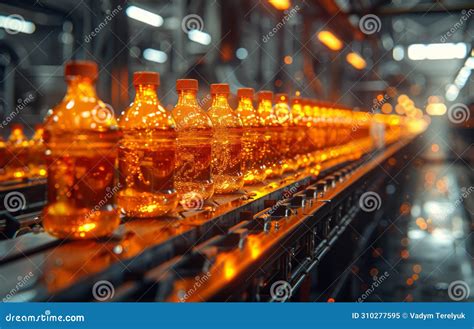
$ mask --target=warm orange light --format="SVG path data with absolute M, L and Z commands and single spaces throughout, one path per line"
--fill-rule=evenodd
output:
M 339 38 L 337 38 L 333 33 L 324 30 L 319 32 L 317 36 L 320 41 L 325 45 L 332 50 L 336 51 L 342 49 L 343 45 L 343 44 Z
M 426 108 L 426 112 L 431 116 L 440 116 L 445 114 L 447 110 L 446 105 L 442 103 L 430 103 Z
M 233 278 L 236 274 L 236 269 L 235 264 L 231 261 L 229 260 L 224 263 L 224 275 L 227 280 L 229 280 Z
M 365 60 L 358 54 L 354 52 L 350 52 L 346 57 L 347 62 L 357 69 L 360 70 L 364 69 L 366 66 L 367 65 Z
M 293 59 L 292 57 L 288 55 L 289 56 L 285 56 L 284 59 L 284 63 L 288 65 L 292 64 L 293 63 Z
M 391 104 L 390 103 L 386 103 L 382 105 L 381 110 L 383 113 L 388 114 L 392 112 L 393 108 Z
M 286 10 L 291 7 L 291 1 L 289 0 L 269 0 L 269 3 L 275 7 L 276 9 L 281 10 Z

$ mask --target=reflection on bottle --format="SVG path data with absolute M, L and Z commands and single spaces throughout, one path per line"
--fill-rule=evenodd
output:
M 242 171 L 242 123 L 237 114 L 233 111 L 228 102 L 228 97 L 230 90 L 228 84 L 211 84 L 212 105 L 209 109 L 208 114 L 212 122 L 214 129 L 213 149 L 212 174 L 216 193 L 231 193 L 239 190 L 244 185 L 244 177 Z

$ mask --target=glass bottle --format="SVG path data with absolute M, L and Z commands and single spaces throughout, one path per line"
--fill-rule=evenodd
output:
M 291 101 L 291 120 L 289 130 L 291 142 L 290 145 L 290 157 L 289 161 L 291 169 L 296 170 L 305 167 L 308 161 L 306 156 L 309 151 L 309 145 L 310 141 L 306 134 L 307 133 L 306 124 L 304 120 L 304 100 L 299 97 L 294 97 Z
M 177 127 L 177 161 L 175 175 L 175 187 L 180 195 L 180 202 L 187 209 L 189 204 L 201 206 L 203 201 L 209 199 L 214 193 L 214 184 L 211 175 L 212 149 L 213 126 L 209 117 L 202 109 L 197 102 L 198 81 L 193 79 L 179 79 L 176 83 L 176 87 L 178 94 L 178 101 L 172 112 L 172 115 Z
M 35 130 L 34 134 L 29 142 L 30 151 L 29 152 L 29 163 L 30 177 L 35 178 L 41 177 L 45 177 L 47 172 L 46 168 L 45 151 L 45 147 L 43 137 L 44 130 L 43 125 L 39 124 L 35 126 Z
M 7 168 L 7 175 L 12 179 L 21 179 L 26 177 L 29 173 L 28 164 L 29 143 L 27 138 L 24 133 L 23 126 L 24 125 L 16 123 L 18 124 L 12 124 L 11 128 L 11 132 L 7 142 L 8 161 Z
M 239 100 L 236 112 L 242 122 L 243 126 L 242 147 L 244 182 L 249 185 L 263 182 L 267 175 L 266 171 L 265 158 L 266 153 L 265 130 L 261 122 L 257 110 L 253 107 L 254 88 L 240 88 L 237 92 L 238 100 Z
M 316 126 L 315 109 L 315 104 L 314 100 L 310 99 L 305 99 L 303 106 L 303 110 L 304 114 L 303 121 L 305 128 L 305 133 L 308 141 L 307 144 L 308 150 L 306 156 L 308 161 L 307 166 L 310 169 L 317 164 L 316 158 L 316 154 L 319 148 L 319 138 Z
M 281 176 L 283 172 L 283 154 L 281 150 L 281 143 L 280 139 L 281 135 L 281 126 L 275 115 L 272 105 L 273 97 L 273 92 L 271 91 L 263 90 L 257 93 L 258 99 L 258 112 L 263 127 L 265 127 L 266 141 L 266 145 L 265 150 L 267 151 L 266 158 L 267 177 L 272 178 Z
M 230 92 L 229 85 L 224 83 L 220 84 L 211 84 L 210 88 L 212 99 L 212 104 L 208 111 L 208 114 L 212 122 L 214 129 L 212 175 L 215 186 L 215 192 L 220 194 L 238 191 L 244 184 L 244 177 L 242 171 L 242 123 L 238 116 L 230 106 L 228 102 L 228 97 Z
M 282 155 L 283 167 L 283 172 L 294 171 L 295 169 L 295 160 L 292 155 L 293 141 L 293 136 L 291 128 L 291 124 L 292 120 L 291 113 L 289 105 L 289 98 L 287 94 L 283 93 L 275 94 L 275 104 L 274 108 L 275 114 L 280 126 L 280 147 Z
M 46 155 L 48 186 L 48 204 L 45 208 L 43 222 L 45 230 L 56 237 L 68 239 L 82 239 L 110 236 L 120 223 L 119 212 L 115 205 L 115 199 L 120 186 L 116 181 L 117 146 L 119 138 L 119 132 L 112 108 L 101 101 L 96 94 L 95 86 L 98 70 L 96 63 L 88 61 L 69 61 L 65 67 L 65 76 L 68 87 L 65 97 L 59 104 L 49 111 L 44 123 L 44 140 L 47 151 Z
M 136 91 L 134 101 L 122 114 L 119 120 L 119 126 L 122 134 L 119 146 L 119 178 L 121 189 L 118 195 L 118 206 L 126 216 L 143 218 L 161 216 L 174 210 L 178 203 L 178 196 L 174 186 L 174 180 L 176 144 L 176 129 L 174 121 L 171 116 L 160 104 L 156 90 L 159 85 L 159 74 L 154 72 L 135 72 L 133 76 L 133 82 Z

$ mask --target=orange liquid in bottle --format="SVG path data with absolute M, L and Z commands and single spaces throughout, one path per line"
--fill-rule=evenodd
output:
M 264 90 L 258 93 L 258 112 L 262 126 L 265 128 L 265 139 L 266 145 L 265 149 L 266 153 L 265 158 L 267 177 L 272 178 L 281 176 L 283 173 L 283 154 L 281 148 L 281 126 L 276 117 L 272 106 L 273 92 Z
M 208 114 L 212 122 L 214 128 L 212 174 L 216 193 L 231 193 L 240 189 L 244 184 L 244 177 L 242 171 L 242 123 L 238 116 L 232 109 L 228 103 L 228 96 L 230 92 L 228 84 L 211 84 L 212 105 L 209 109 Z
M 48 204 L 44 210 L 44 223 L 45 230 L 56 237 L 74 239 L 98 238 L 110 235 L 120 223 L 119 213 L 115 205 L 115 197 L 120 187 L 116 182 L 115 166 L 117 159 L 117 146 L 119 134 L 113 111 L 97 97 L 94 85 L 98 73 L 97 64 L 86 61 L 73 61 L 66 64 L 65 73 L 68 89 L 64 99 L 48 113 L 44 126 L 44 139 L 47 150 Z
M 275 95 L 276 102 L 274 107 L 275 115 L 277 119 L 280 126 L 279 129 L 279 133 L 280 147 L 282 155 L 283 173 L 289 171 L 293 171 L 297 168 L 296 161 L 293 155 L 291 150 L 294 145 L 293 142 L 293 132 L 291 128 L 292 117 L 288 103 L 289 99 L 288 95 L 282 93 Z
M 7 144 L 7 154 L 8 162 L 6 171 L 10 179 L 16 179 L 23 178 L 27 176 L 29 172 L 28 166 L 29 148 L 29 143 L 23 131 L 23 126 L 20 124 L 13 124 L 11 132 Z
M 252 100 L 254 95 L 254 90 L 251 88 L 242 88 L 237 90 L 237 95 L 239 99 L 239 103 L 236 112 L 241 120 L 243 125 L 242 148 L 244 182 L 249 185 L 263 182 L 267 176 L 265 160 L 266 152 L 265 129 L 260 121 L 260 118 L 257 111 L 253 106 Z
M 181 202 L 185 207 L 188 202 L 193 203 L 199 203 L 211 197 L 214 193 L 214 184 L 211 176 L 212 144 L 213 129 L 211 120 L 198 104 L 196 96 L 198 88 L 198 80 L 190 79 L 177 80 L 176 87 L 179 95 L 177 104 L 172 112 L 173 119 L 175 120 L 178 134 L 177 141 L 177 160 L 175 176 L 175 187 L 180 195 Z
M 306 122 L 304 120 L 303 100 L 298 97 L 294 97 L 291 103 L 292 104 L 291 113 L 291 122 L 289 127 L 291 140 L 289 153 L 290 159 L 290 166 L 294 170 L 305 167 L 309 161 L 307 157 L 307 153 L 309 152 L 309 140 L 306 134 L 307 132 Z
M 153 217 L 166 214 L 177 208 L 178 196 L 174 186 L 175 157 L 176 149 L 176 133 L 174 120 L 159 103 L 156 89 L 159 84 L 159 74 L 152 72 L 135 72 L 134 77 L 134 83 L 136 90 L 134 102 L 124 112 L 119 121 L 119 126 L 122 132 L 122 136 L 119 148 L 119 166 L 121 190 L 118 196 L 118 204 L 124 214 L 131 217 Z
M 307 159 L 306 167 L 309 170 L 316 165 L 316 154 L 318 147 L 316 124 L 314 116 L 314 101 L 310 99 L 304 99 L 303 104 L 303 111 L 304 115 L 302 120 L 303 122 L 305 132 L 306 144 L 307 144 L 306 149 L 305 159 Z
M 29 163 L 30 177 L 36 178 L 39 177 L 45 177 L 47 172 L 46 167 L 45 151 L 46 151 L 43 139 L 44 130 L 42 125 L 36 125 L 34 134 L 32 138 L 29 143 L 30 150 L 29 153 Z

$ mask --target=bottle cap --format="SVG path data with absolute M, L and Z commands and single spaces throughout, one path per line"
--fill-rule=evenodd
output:
M 288 103 L 289 102 L 289 98 L 288 94 L 284 93 L 279 93 L 275 94 L 276 101 L 279 102 L 279 101 Z
M 267 100 L 273 101 L 273 92 L 271 91 L 266 90 L 262 90 L 257 93 L 258 97 L 258 101 Z
M 197 91 L 198 89 L 198 81 L 195 79 L 178 79 L 176 82 L 176 90 L 183 90 L 187 89 L 189 90 L 193 90 Z
M 70 61 L 66 63 L 64 72 L 65 76 L 81 76 L 89 78 L 92 80 L 96 80 L 98 75 L 98 67 L 96 63 L 91 61 L 74 60 L 76 61 Z
M 215 84 L 211 84 L 210 87 L 210 93 L 213 94 L 229 94 L 230 92 L 229 84 L 225 83 L 217 83 Z
M 244 97 L 253 98 L 254 94 L 254 89 L 252 88 L 239 88 L 237 91 L 237 95 L 240 99 L 240 97 Z
M 159 86 L 160 84 L 160 78 L 159 73 L 155 72 L 145 71 L 138 71 L 133 74 L 133 84 L 136 85 L 154 85 Z

